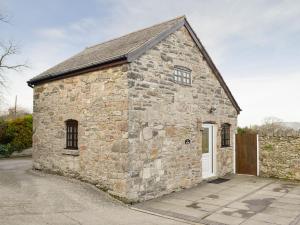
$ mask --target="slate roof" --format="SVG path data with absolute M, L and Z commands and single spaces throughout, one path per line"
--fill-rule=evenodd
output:
M 147 42 L 154 38 L 164 31 L 169 29 L 181 20 L 182 21 L 185 17 L 179 17 L 169 21 L 149 27 L 150 28 L 143 29 L 106 42 L 95 45 L 87 48 L 70 58 L 49 69 L 37 76 L 31 79 L 29 82 L 34 83 L 44 79 L 80 69 L 89 67 L 93 65 L 97 65 L 106 62 L 118 59 L 135 50 L 142 46 Z
M 112 40 L 89 47 L 77 54 L 27 81 L 28 85 L 32 87 L 34 85 L 56 79 L 61 79 L 65 77 L 94 67 L 98 67 L 119 62 L 121 63 L 130 62 L 136 59 L 148 49 L 155 45 L 183 26 L 187 28 L 193 39 L 196 43 L 208 64 L 214 72 L 217 78 L 227 94 L 233 105 L 239 114 L 241 110 L 234 98 L 225 82 L 208 54 L 201 43 L 199 39 L 187 21 L 185 16 L 181 16 L 165 22 L 134 32 L 128 34 Z

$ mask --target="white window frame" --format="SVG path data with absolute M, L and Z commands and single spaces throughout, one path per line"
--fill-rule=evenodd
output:
M 173 74 L 173 78 L 174 82 L 182 85 L 186 85 L 191 86 L 192 84 L 192 79 L 191 70 L 187 68 L 183 67 L 175 66 L 174 69 Z

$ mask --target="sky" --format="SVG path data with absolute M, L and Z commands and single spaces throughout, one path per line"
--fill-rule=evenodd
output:
M 0 24 L 0 41 L 4 43 L 11 39 L 19 45 L 19 54 L 10 58 L 8 64 L 27 62 L 28 68 L 18 71 L 9 71 L 5 73 L 7 85 L 1 105 L 1 110 L 5 110 L 14 104 L 15 96 L 18 95 L 18 105 L 32 111 L 32 89 L 25 84 L 27 80 L 75 54 L 87 47 L 178 16 L 185 15 L 221 73 L 243 111 L 238 118 L 239 126 L 248 126 L 261 123 L 265 117 L 276 117 L 288 122 L 300 122 L 300 1 L 296 0 L 189 0 L 99 0 L 88 0 L 84 1 L 74 0 L 0 0 L 0 11 L 8 16 L 10 23 Z

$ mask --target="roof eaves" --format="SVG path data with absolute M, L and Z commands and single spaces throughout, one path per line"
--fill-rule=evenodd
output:
M 109 59 L 97 63 L 91 64 L 89 64 L 83 67 L 73 68 L 69 70 L 64 71 L 59 73 L 50 74 L 46 76 L 39 79 L 31 79 L 28 81 L 27 82 L 28 86 L 33 87 L 33 85 L 44 82 L 52 80 L 55 80 L 65 78 L 70 76 L 75 75 L 86 70 L 93 68 L 99 68 L 99 67 L 114 63 L 120 62 L 124 63 L 128 62 L 126 55 L 122 55 Z

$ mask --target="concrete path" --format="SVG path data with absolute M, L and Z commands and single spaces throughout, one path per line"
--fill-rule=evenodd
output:
M 115 201 L 106 194 L 102 192 L 90 185 L 62 177 L 31 172 L 31 159 L 15 159 L 3 160 L 0 160 L 0 224 L 3 225 L 90 225 L 139 225 L 171 225 L 169 224 L 180 225 L 184 223 L 135 211 L 130 209 L 126 206 Z
M 248 176 L 233 176 L 227 181 L 219 184 L 211 183 L 204 183 L 194 188 L 165 196 L 161 198 L 134 205 L 133 207 L 137 210 L 183 219 L 187 221 L 203 224 L 214 225 L 224 224 L 235 225 L 300 225 L 300 185 L 296 183 L 286 182 L 277 180 L 260 178 Z

